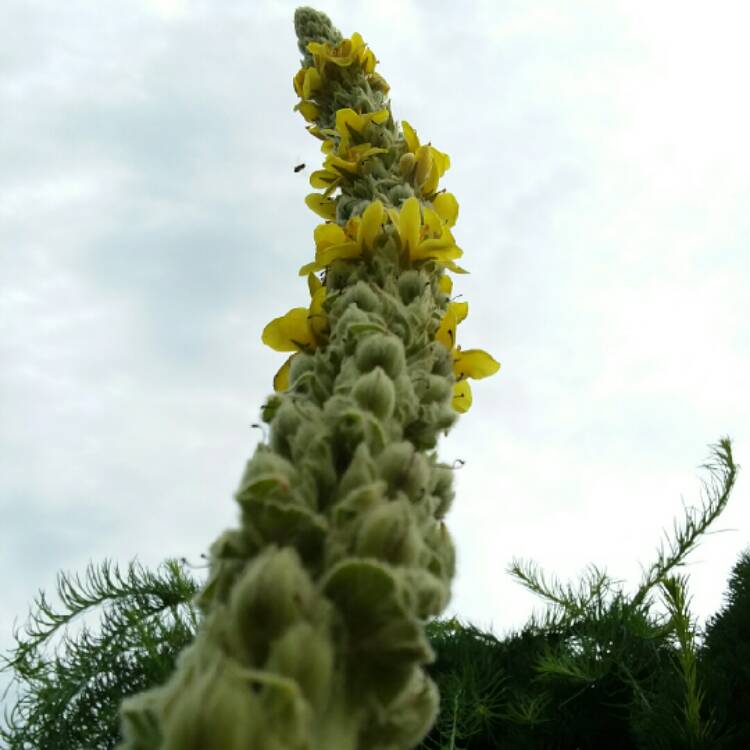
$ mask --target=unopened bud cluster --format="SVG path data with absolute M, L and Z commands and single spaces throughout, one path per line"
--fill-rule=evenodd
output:
M 438 181 L 450 164 L 447 155 L 421 142 L 407 122 L 397 128 L 386 99 L 388 84 L 375 72 L 376 58 L 357 33 L 344 40 L 323 14 L 300 8 L 295 19 L 304 65 L 294 79 L 299 109 L 322 144 L 325 164 L 311 176 L 312 185 L 324 191 L 307 197 L 306 204 L 326 220 L 314 230 L 315 258 L 299 270 L 308 280 L 310 303 L 270 322 L 262 334 L 265 344 L 291 354 L 274 379 L 275 394 L 266 401 L 262 417 L 270 424 L 269 437 L 249 461 L 235 496 L 242 513 L 239 528 L 225 532 L 211 547 L 211 575 L 197 601 L 204 615 L 196 642 L 181 655 L 176 672 L 167 684 L 124 703 L 122 750 L 395 750 L 416 746 L 436 716 L 438 695 L 422 667 L 434 657 L 423 630 L 426 620 L 439 614 L 448 602 L 455 563 L 453 546 L 443 521 L 453 499 L 452 472 L 434 453 L 438 438 L 472 402 L 467 379 L 485 377 L 500 367 L 486 352 L 456 347 L 456 328 L 468 311 L 468 304 L 451 301 L 452 282 L 445 271 L 464 272 L 454 261 L 462 255 L 450 232 L 459 212 L 455 197 L 438 189 Z

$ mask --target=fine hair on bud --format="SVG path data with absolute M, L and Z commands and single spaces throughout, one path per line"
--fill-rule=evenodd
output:
M 386 374 L 382 367 L 378 366 L 369 372 L 360 376 L 353 389 L 353 396 L 361 407 L 370 411 L 381 420 L 389 419 L 393 411 L 395 400 L 395 390 L 393 382 Z
M 359 342 L 356 353 L 356 363 L 361 372 L 368 372 L 376 367 L 381 367 L 390 378 L 394 379 L 401 373 L 405 366 L 405 357 L 403 343 L 396 337 L 377 333 L 368 336 Z

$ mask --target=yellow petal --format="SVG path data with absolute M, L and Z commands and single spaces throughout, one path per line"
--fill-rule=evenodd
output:
M 341 176 L 333 171 L 325 170 L 317 170 L 312 173 L 310 177 L 310 183 L 312 187 L 316 188 L 333 189 L 341 180 Z
M 313 298 L 316 292 L 321 289 L 323 285 L 319 278 L 312 273 L 307 276 L 308 286 L 311 298 Z
M 275 391 L 280 392 L 286 391 L 289 386 L 290 367 L 292 360 L 297 354 L 295 353 L 288 358 L 277 372 L 273 380 L 273 386 Z
M 471 349 L 473 350 L 457 351 L 454 355 L 454 373 L 457 379 L 471 378 L 474 379 L 481 379 L 494 374 L 500 369 L 500 364 L 491 355 L 484 351 L 479 349 Z
M 340 136 L 348 142 L 350 128 L 358 133 L 362 131 L 365 123 L 361 121 L 361 116 L 351 108 L 341 108 L 336 111 L 335 122 L 335 129 Z
M 369 115 L 368 116 L 373 123 L 378 124 L 382 124 L 387 121 L 389 117 L 389 113 L 388 109 L 383 109 L 375 112 Z
M 307 68 L 304 76 L 302 90 L 303 90 L 303 94 L 302 98 L 306 99 L 310 99 L 313 94 L 321 88 L 322 84 L 321 76 L 316 68 Z
M 402 127 L 404 135 L 404 139 L 406 143 L 408 151 L 412 153 L 416 152 L 420 145 L 416 132 L 406 120 L 402 120 Z
M 357 234 L 357 243 L 364 249 L 369 250 L 373 249 L 375 240 L 380 232 L 383 220 L 384 210 L 383 205 L 378 199 L 369 205 L 362 215 Z
M 304 101 L 296 105 L 295 109 L 301 113 L 307 122 L 314 122 L 318 120 L 320 116 L 320 110 L 318 106 L 312 102 Z
M 456 264 L 451 260 L 441 261 L 441 265 L 448 269 L 454 273 L 463 274 L 468 274 L 469 271 L 461 267 Z
M 447 153 L 441 152 L 430 145 L 430 149 L 433 161 L 437 168 L 440 177 L 445 173 L 450 166 L 450 159 Z
M 454 316 L 457 324 L 461 323 L 467 316 L 469 307 L 468 302 L 449 302 L 448 308 Z
M 306 195 L 305 202 L 310 209 L 323 218 L 333 221 L 336 217 L 336 200 L 316 193 Z
M 443 224 L 442 220 L 437 212 L 425 204 L 422 208 L 423 226 L 422 236 L 426 239 L 431 239 L 446 238 L 452 240 L 452 235 Z
M 427 177 L 421 185 L 422 194 L 426 197 L 434 195 L 437 190 L 439 183 L 439 175 L 433 161 Z
M 448 192 L 445 192 L 438 195 L 433 199 L 432 204 L 435 211 L 441 218 L 448 227 L 453 227 L 457 220 L 459 208 L 458 203 L 454 195 Z
M 424 146 L 420 146 L 415 153 L 416 166 L 415 171 L 415 180 L 418 185 L 423 186 L 433 171 L 433 165 L 431 153 L 429 147 Z
M 441 321 L 435 336 L 436 341 L 442 344 L 451 351 L 454 349 L 456 341 L 456 330 L 458 322 L 453 311 L 449 306 Z
M 314 347 L 315 343 L 308 322 L 309 309 L 305 308 L 293 308 L 283 316 L 275 319 L 266 325 L 262 334 L 262 342 L 277 351 L 296 351 Z
M 328 266 L 336 260 L 341 259 L 349 259 L 361 256 L 361 249 L 356 242 L 351 241 L 328 247 L 317 255 L 316 262 L 323 267 Z
M 460 413 L 464 413 L 468 411 L 472 404 L 472 393 L 470 385 L 466 379 L 455 383 L 453 390 L 453 394 L 452 405 L 455 410 Z
M 371 74 L 374 70 L 377 62 L 374 54 L 370 49 L 366 48 L 359 51 L 358 58 L 360 66 L 365 74 Z
M 317 260 L 308 263 L 299 268 L 298 276 L 307 276 L 318 271 L 323 270 L 324 266 L 322 266 Z
M 408 256 L 412 257 L 413 251 L 418 247 L 421 224 L 420 203 L 416 197 L 410 197 L 403 204 L 400 211 L 398 222 L 399 235 L 401 240 L 402 248 L 406 250 Z
M 334 223 L 327 223 L 316 226 L 314 233 L 314 239 L 316 246 L 316 251 L 320 251 L 328 246 L 341 243 L 346 241 L 347 237 L 342 227 Z
M 438 281 L 438 287 L 446 296 L 450 296 L 452 292 L 453 286 L 453 280 L 447 275 L 443 274 Z
M 450 260 L 463 256 L 463 251 L 450 240 L 446 239 L 432 239 L 421 242 L 417 247 L 410 255 L 412 260 L 418 260 L 435 259 L 439 261 Z
M 293 79 L 293 83 L 294 89 L 296 94 L 301 98 L 303 97 L 303 86 L 305 75 L 305 68 L 301 68 L 295 75 Z
M 315 42 L 310 41 L 307 46 L 307 49 L 312 55 L 317 56 L 321 56 L 327 53 L 327 50 L 331 48 L 327 43 Z
M 308 317 L 308 323 L 316 343 L 322 343 L 326 339 L 329 332 L 329 322 L 324 307 L 327 292 L 326 287 L 321 285 L 315 291 L 312 296 Z

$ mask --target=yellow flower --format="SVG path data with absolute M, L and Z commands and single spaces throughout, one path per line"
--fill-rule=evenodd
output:
M 311 297 L 311 302 L 308 308 L 299 307 L 291 309 L 283 316 L 276 318 L 266 325 L 262 334 L 262 341 L 274 350 L 282 352 L 296 352 L 288 358 L 275 375 L 273 383 L 276 391 L 287 390 L 289 383 L 289 373 L 292 360 L 300 352 L 312 351 L 327 340 L 329 325 L 324 309 L 326 289 L 315 275 L 311 273 L 308 277 L 308 286 Z
M 310 185 L 315 188 L 321 188 L 325 190 L 321 197 L 327 198 L 336 188 L 341 181 L 342 175 L 337 171 L 327 168 L 324 162 L 324 168 L 313 172 L 310 177 Z
M 307 122 L 316 122 L 320 116 L 320 109 L 315 103 L 308 101 L 302 101 L 295 106 L 294 109 L 302 114 Z
M 417 185 L 421 188 L 423 195 L 428 196 L 434 194 L 437 189 L 439 179 L 450 166 L 450 159 L 448 155 L 436 149 L 429 144 L 421 145 L 416 132 L 405 119 L 402 126 L 408 152 L 415 155 L 415 178 Z
M 389 111 L 384 109 L 374 113 L 360 114 L 349 108 L 342 108 L 337 111 L 335 128 L 318 130 L 322 136 L 332 136 L 338 139 L 338 146 L 335 146 L 333 140 L 326 139 L 320 149 L 327 155 L 322 168 L 312 173 L 310 183 L 313 187 L 325 189 L 324 196 L 330 195 L 336 188 L 344 176 L 357 174 L 364 161 L 376 154 L 387 153 L 387 149 L 374 147 L 369 143 L 363 142 L 355 144 L 351 141 L 354 135 L 363 136 L 365 129 L 372 123 L 381 124 L 389 118 Z
M 453 370 L 456 381 L 454 385 L 452 405 L 455 410 L 461 413 L 467 412 L 472 403 L 472 390 L 466 378 L 481 379 L 497 372 L 500 368 L 500 364 L 488 353 L 480 349 L 462 350 L 456 344 L 456 330 L 459 323 L 465 319 L 468 313 L 468 302 L 449 302 L 435 338 L 451 351 L 453 362 Z
M 438 283 L 438 287 L 443 294 L 450 297 L 452 290 L 453 286 L 453 282 L 451 278 L 444 274 L 439 278 Z
M 371 113 L 360 114 L 349 108 L 342 108 L 337 110 L 335 124 L 335 132 L 340 138 L 340 148 L 347 149 L 350 143 L 352 131 L 362 136 L 364 130 L 371 124 L 382 124 L 388 120 L 389 114 L 388 110 L 384 109 Z
M 310 177 L 310 183 L 313 187 L 325 189 L 324 196 L 328 196 L 334 191 L 345 175 L 354 175 L 358 173 L 361 166 L 367 159 L 376 154 L 386 153 L 386 149 L 372 147 L 370 143 L 365 143 L 338 150 L 334 154 L 332 142 L 326 141 L 323 150 L 328 153 L 323 165 L 323 169 L 314 171 Z
M 464 252 L 457 246 L 449 229 L 436 211 L 424 205 L 420 206 L 420 201 L 415 197 L 410 197 L 402 205 L 400 211 L 389 209 L 390 219 L 396 228 L 399 236 L 402 250 L 411 261 L 434 260 L 448 268 L 457 272 L 466 272 L 453 263 L 453 259 L 460 258 Z
M 319 72 L 316 68 L 301 68 L 295 76 L 293 80 L 294 90 L 301 99 L 308 100 L 317 92 L 322 88 L 323 80 Z
M 442 192 L 432 199 L 432 206 L 435 211 L 441 218 L 448 227 L 453 227 L 457 220 L 459 209 L 458 203 L 455 197 L 452 193 Z
M 322 270 L 338 259 L 365 257 L 373 251 L 375 240 L 380 232 L 384 215 L 384 209 L 381 201 L 373 201 L 360 216 L 351 217 L 343 228 L 337 224 L 323 224 L 316 227 L 314 234 L 316 249 L 315 261 L 304 265 L 298 274 L 303 275 Z
M 336 219 L 336 200 L 326 196 L 316 193 L 306 195 L 305 202 L 308 207 L 317 214 L 326 220 L 333 221 Z
M 335 46 L 325 43 L 310 42 L 307 46 L 308 51 L 312 54 L 319 69 L 324 69 L 325 63 L 329 62 L 340 67 L 348 67 L 357 62 L 366 74 L 373 73 L 376 62 L 373 52 L 367 48 L 360 34 L 355 32 L 350 39 L 345 39 Z

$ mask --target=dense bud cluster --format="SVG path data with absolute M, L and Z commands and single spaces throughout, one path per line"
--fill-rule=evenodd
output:
M 422 667 L 434 657 L 423 630 L 426 619 L 438 615 L 448 602 L 455 565 L 454 548 L 443 521 L 453 499 L 452 472 L 434 453 L 438 438 L 472 402 L 466 379 L 491 375 L 500 366 L 482 350 L 461 351 L 455 344 L 455 328 L 469 308 L 449 300 L 452 284 L 445 271 L 464 272 L 454 261 L 462 254 L 450 233 L 459 211 L 454 196 L 436 189 L 449 157 L 421 141 L 407 122 L 398 130 L 385 97 L 389 87 L 375 71 L 376 58 L 358 34 L 343 40 L 324 15 L 301 8 L 295 19 L 304 64 L 293 82 L 311 132 L 323 141 L 324 165 L 310 179 L 323 193 L 308 195 L 307 204 L 327 221 L 315 230 L 315 259 L 299 271 L 308 278 L 310 303 L 268 323 L 262 339 L 274 349 L 292 353 L 274 378 L 275 391 L 262 410 L 270 435 L 248 462 L 235 497 L 241 511 L 241 527 L 225 532 L 211 547 L 211 576 L 197 599 L 204 617 L 196 642 L 181 655 L 176 673 L 165 686 L 127 701 L 123 708 L 124 750 L 398 750 L 418 743 L 436 716 L 438 695 Z

